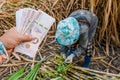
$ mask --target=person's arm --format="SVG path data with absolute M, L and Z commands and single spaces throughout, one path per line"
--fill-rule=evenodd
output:
M 85 53 L 85 51 L 86 51 L 89 38 L 88 39 L 89 26 L 86 25 L 88 24 L 82 23 L 80 24 L 82 25 L 80 29 L 81 29 L 80 37 L 79 40 L 78 45 L 75 51 L 75 55 L 78 56 L 82 55 L 81 54 L 81 53 Z
M 24 35 L 18 32 L 18 33 L 15 27 L 10 29 L 11 29 L 5 32 L 5 34 L 2 35 L 2 36 L 0 37 L 0 43 L 1 43 L 1 46 L 0 46 L 0 62 L 4 61 L 4 58 L 6 58 L 2 54 L 7 54 L 10 55 L 15 47 L 16 47 L 19 43 L 33 40 L 33 37 L 31 35 Z M 5 50 L 6 50 L 6 51 Z M 5 53 L 6 52 L 6 53 Z
M 60 53 L 63 58 L 66 59 L 66 56 L 69 48 L 66 46 L 61 46 L 61 53 Z

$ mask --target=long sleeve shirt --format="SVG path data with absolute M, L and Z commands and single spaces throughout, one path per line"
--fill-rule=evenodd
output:
M 73 12 L 72 12 L 69 17 L 73 17 L 77 19 L 79 23 L 80 29 L 80 35 L 79 39 L 77 43 L 77 47 L 75 47 L 74 54 L 78 56 L 82 53 L 86 53 L 85 52 L 87 48 L 88 43 L 92 41 L 94 37 L 96 30 L 98 22 L 98 20 L 97 16 L 93 13 L 86 10 L 78 10 Z M 63 46 L 63 48 L 62 48 L 64 52 L 67 52 L 68 48 L 67 46 Z M 75 44 L 71 45 L 71 48 L 73 45 Z

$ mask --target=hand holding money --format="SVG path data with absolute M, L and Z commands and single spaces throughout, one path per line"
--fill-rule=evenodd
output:
M 30 41 L 34 39 L 31 35 L 24 35 L 18 32 L 15 27 L 13 28 L 12 28 L 9 30 L 4 33 L 6 34 L 3 34 L 0 38 L 0 40 L 4 43 L 5 47 L 8 52 L 9 55 L 12 51 L 12 49 L 14 49 L 19 43 L 27 41 Z
M 19 53 L 27 55 L 33 58 L 37 52 L 39 46 L 49 30 L 54 22 L 55 22 L 55 19 L 44 12 L 40 10 L 37 10 L 29 8 L 25 8 L 21 9 L 17 11 L 16 12 L 16 27 L 17 31 L 21 33 L 21 34 L 28 35 L 32 35 L 34 38 L 34 40 L 27 42 L 20 43 L 17 47 L 16 46 L 14 52 L 19 52 Z

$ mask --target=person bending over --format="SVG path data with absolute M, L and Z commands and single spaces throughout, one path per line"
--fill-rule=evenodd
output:
M 56 35 L 55 33 L 57 43 L 61 45 L 62 46 L 61 53 L 62 56 L 65 60 L 65 62 L 70 63 L 72 62 L 74 57 L 76 56 L 80 56 L 82 52 L 86 54 L 84 59 L 85 59 L 84 67 L 88 67 L 89 64 L 91 59 L 92 53 L 92 41 L 94 37 L 96 30 L 98 22 L 98 20 L 97 16 L 93 13 L 89 11 L 85 10 L 78 9 L 80 10 L 77 10 L 71 13 L 68 17 L 63 20 L 60 21 L 57 26 Z

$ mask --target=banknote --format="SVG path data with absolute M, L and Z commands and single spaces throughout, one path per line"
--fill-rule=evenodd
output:
M 25 9 L 21 9 L 17 11 L 16 12 L 16 27 L 18 31 L 19 32 L 25 35 L 29 35 L 29 34 L 33 36 L 34 38 L 35 39 L 29 42 L 25 42 L 21 43 L 17 46 L 15 47 L 14 52 L 18 52 L 22 54 L 29 55 L 27 56 L 34 57 L 36 55 L 38 48 L 46 35 L 47 35 L 47 33 L 55 21 L 55 19 L 46 13 L 41 10 L 37 10 L 29 8 L 23 8 Z

